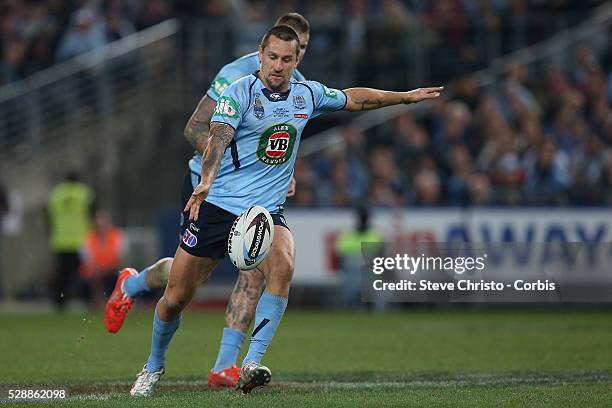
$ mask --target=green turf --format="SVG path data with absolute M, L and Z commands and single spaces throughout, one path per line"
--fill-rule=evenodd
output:
M 159 394 L 146 405 L 173 406 L 374 406 L 612 406 L 612 322 L 607 311 L 549 311 L 545 312 L 475 311 L 416 311 L 386 314 L 305 312 L 289 309 L 265 360 L 274 373 L 271 386 L 253 396 L 242 396 L 233 392 L 211 392 L 204 387 L 208 372 L 215 358 L 223 321 L 222 313 L 186 313 L 168 354 L 167 373 L 160 383 Z M 147 357 L 150 345 L 151 312 L 131 314 L 123 330 L 117 335 L 106 334 L 100 315 L 0 315 L 0 368 L 0 388 L 44 386 L 69 389 L 73 398 L 92 398 L 66 401 L 72 405 L 95 406 L 135 406 L 140 403 L 124 396 Z

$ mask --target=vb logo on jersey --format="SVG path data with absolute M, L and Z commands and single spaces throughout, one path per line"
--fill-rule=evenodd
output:
M 273 126 L 264 131 L 260 138 L 257 153 L 258 159 L 266 165 L 281 165 L 288 161 L 291 157 L 297 134 L 296 128 L 290 124 L 285 123 Z
M 232 99 L 228 97 L 222 96 L 218 101 L 215 108 L 214 113 L 218 115 L 225 116 L 231 118 L 238 118 L 238 106 L 237 102 Z

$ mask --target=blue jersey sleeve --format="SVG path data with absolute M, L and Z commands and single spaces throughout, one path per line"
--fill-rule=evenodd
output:
M 309 87 L 312 91 L 314 102 L 314 109 L 312 117 L 315 117 L 327 112 L 341 110 L 346 106 L 347 98 L 346 94 L 341 90 L 326 87 L 325 85 L 315 81 L 306 81 Z
M 302 82 L 302 81 L 306 81 L 306 79 L 302 73 L 299 70 L 295 69 L 293 74 L 293 78 L 297 81 Z
M 252 74 L 259 67 L 258 52 L 253 52 L 223 66 L 217 74 L 212 82 L 210 87 L 206 93 L 208 97 L 216 101 L 217 101 L 230 84 L 245 76 Z
M 244 75 L 239 76 L 237 72 L 233 69 L 228 64 L 221 69 L 217 74 L 211 84 L 210 87 L 206 93 L 208 97 L 214 100 L 214 101 L 218 101 L 219 98 L 223 93 L 229 86 L 231 84 Z
M 243 110 L 247 108 L 248 102 L 248 96 L 245 90 L 244 83 L 248 84 L 248 78 L 244 78 L 229 85 L 219 98 L 216 105 L 211 119 L 211 123 L 216 122 L 225 123 L 237 129 L 242 120 Z

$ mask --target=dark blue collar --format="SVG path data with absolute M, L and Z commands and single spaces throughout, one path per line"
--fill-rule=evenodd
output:
M 262 91 L 262 92 L 270 102 L 280 102 L 285 101 L 287 100 L 291 90 L 291 86 L 287 91 L 283 92 L 278 92 L 272 91 L 264 87 L 263 86 Z M 258 75 L 259 71 L 259 69 L 252 74 L 255 76 L 259 79 Z

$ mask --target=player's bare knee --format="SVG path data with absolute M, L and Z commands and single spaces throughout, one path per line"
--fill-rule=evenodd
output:
M 163 298 L 167 309 L 169 313 L 176 314 L 180 313 L 188 304 L 190 300 L 190 296 L 184 293 L 177 293 L 175 294 L 165 294 Z
M 173 261 L 173 258 L 169 257 L 161 259 L 149 268 L 149 273 L 147 274 L 145 279 L 148 286 L 152 289 L 161 289 L 165 288 L 168 282 L 169 276 Z

